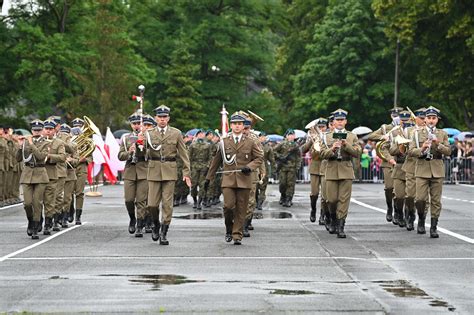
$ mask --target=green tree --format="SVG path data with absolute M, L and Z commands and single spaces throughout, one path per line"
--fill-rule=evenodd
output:
M 474 2 L 466 0 L 453 1 L 449 0 L 431 1 L 427 0 L 411 1 L 407 0 L 393 1 L 374 0 L 372 5 L 378 18 L 384 22 L 387 36 L 393 40 L 397 38 L 412 52 L 409 57 L 417 61 L 416 74 L 413 82 L 425 88 L 424 95 L 426 102 L 434 104 L 440 108 L 447 119 L 452 125 L 457 124 L 474 130 L 474 16 Z

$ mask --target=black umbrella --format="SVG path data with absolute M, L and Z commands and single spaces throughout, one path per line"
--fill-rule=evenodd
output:
M 120 129 L 115 131 L 114 130 L 113 134 L 116 139 L 120 139 L 124 134 L 132 132 L 130 130 Z

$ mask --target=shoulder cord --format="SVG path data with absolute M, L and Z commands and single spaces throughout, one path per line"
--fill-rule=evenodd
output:
M 226 165 L 229 165 L 236 164 L 236 154 L 235 154 L 229 159 L 227 159 L 225 152 L 224 142 L 222 138 L 220 140 L 220 144 L 219 148 L 221 152 L 223 161 Z
M 22 155 L 23 161 L 24 163 L 28 163 L 33 157 L 33 153 L 29 153 L 31 154 L 27 157 L 25 157 L 25 145 L 27 140 L 26 139 L 23 143 L 22 148 Z

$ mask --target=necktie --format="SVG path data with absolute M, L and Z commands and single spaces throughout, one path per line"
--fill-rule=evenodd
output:
M 238 144 L 239 142 L 239 137 L 235 137 L 235 144 Z
M 164 129 L 160 129 L 161 136 L 164 136 L 165 130 Z

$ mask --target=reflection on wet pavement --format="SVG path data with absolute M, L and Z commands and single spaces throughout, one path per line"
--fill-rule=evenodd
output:
M 177 215 L 173 215 L 173 218 L 179 219 L 192 220 L 197 220 L 218 219 L 223 218 L 223 212 L 221 211 L 217 212 L 213 211 L 201 211 L 187 214 Z M 292 213 L 285 211 L 257 211 L 253 214 L 255 219 L 289 219 L 293 217 Z

